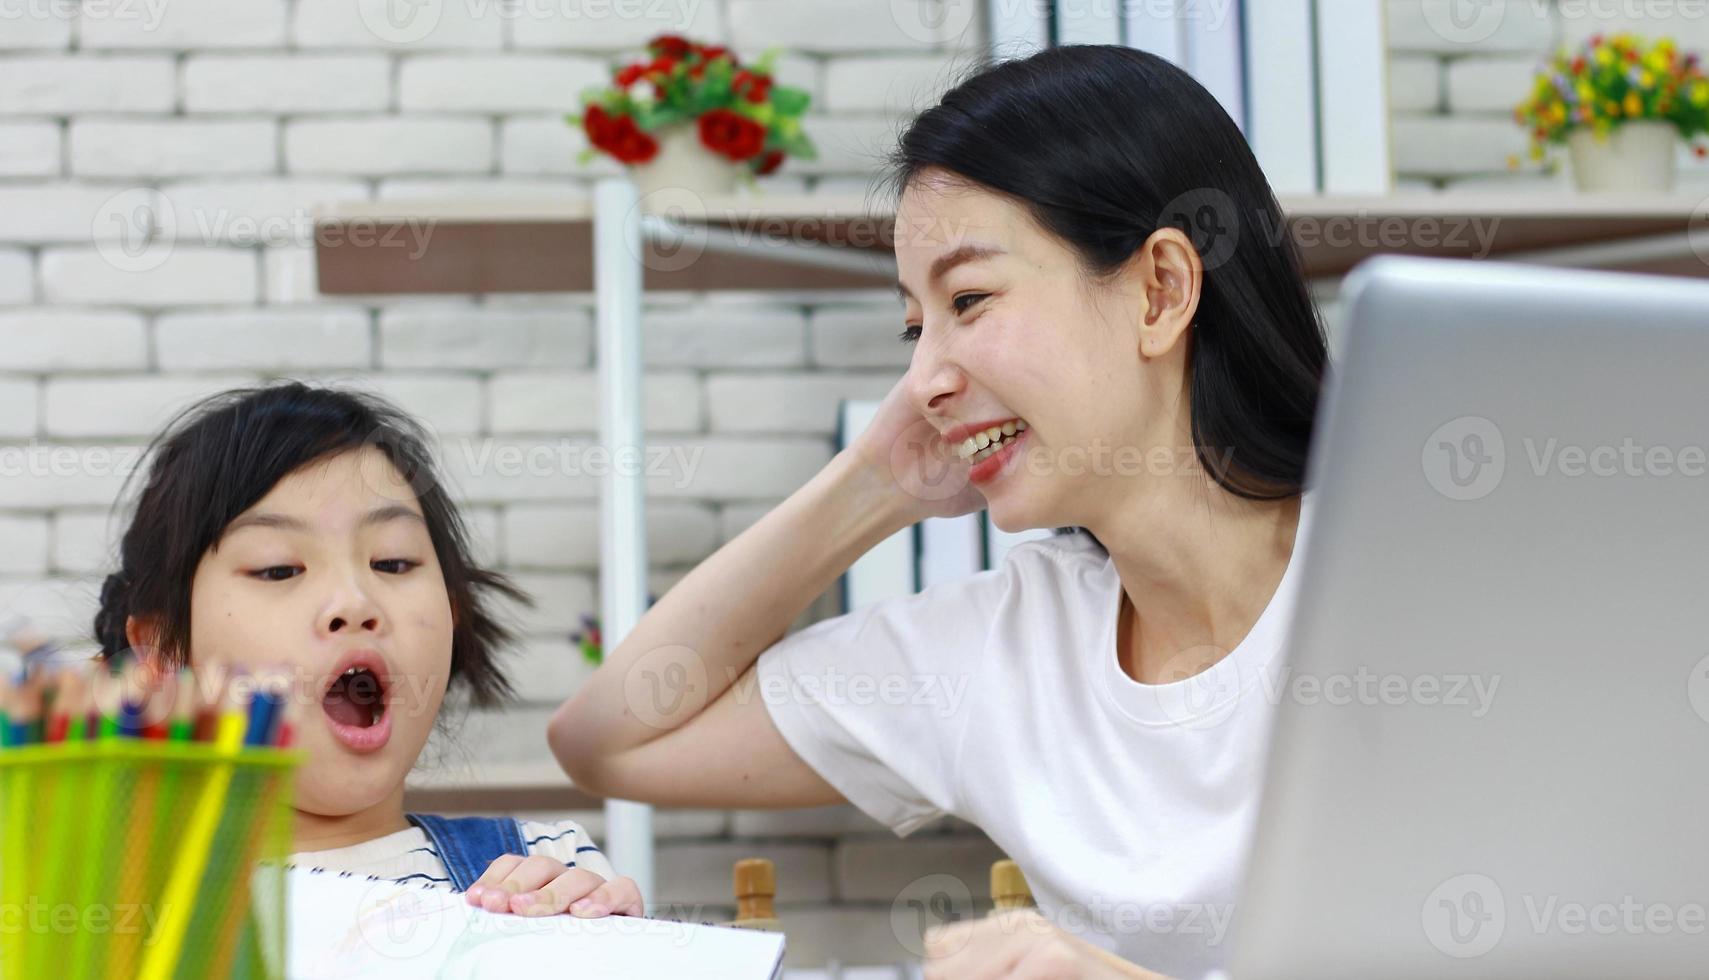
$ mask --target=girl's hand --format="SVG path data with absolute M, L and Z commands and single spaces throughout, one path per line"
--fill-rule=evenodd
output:
M 630 877 L 618 877 L 608 881 L 592 871 L 565 867 L 562 862 L 540 855 L 529 856 L 505 855 L 495 860 L 465 894 L 468 902 L 489 912 L 539 916 L 558 914 L 567 911 L 574 916 L 590 918 L 612 915 L 641 916 L 645 911 L 637 885 Z
M 1018 910 L 930 929 L 925 937 L 925 980 L 1167 980 L 1162 977 L 1064 932 L 1034 910 Z
M 850 445 L 848 451 L 881 480 L 881 484 L 897 495 L 900 510 L 912 523 L 926 517 L 952 517 L 984 509 L 986 500 L 968 478 L 970 467 L 940 435 L 940 428 L 949 428 L 955 423 L 947 419 L 935 424 L 921 415 L 908 398 L 905 376 L 887 393 L 870 425 Z

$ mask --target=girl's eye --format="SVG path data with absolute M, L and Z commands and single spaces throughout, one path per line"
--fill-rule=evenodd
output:
M 990 294 L 971 293 L 969 294 L 964 294 L 955 298 L 952 304 L 958 314 L 965 313 L 968 308 L 975 302 L 986 297 Z
M 922 328 L 917 325 L 908 325 L 898 336 L 899 340 L 904 343 L 915 343 L 919 338 Z
M 266 581 L 283 581 L 296 576 L 300 570 L 294 566 L 272 566 L 249 573 L 254 577 Z
M 419 566 L 419 562 L 406 559 L 389 559 L 373 562 L 373 567 L 380 571 L 390 574 L 402 574 L 414 568 Z

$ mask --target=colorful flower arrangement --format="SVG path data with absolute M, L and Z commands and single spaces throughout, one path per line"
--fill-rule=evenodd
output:
M 647 45 L 648 59 L 612 68 L 612 86 L 590 89 L 583 93 L 584 112 L 568 119 L 583 128 L 591 145 L 580 157 L 585 164 L 601 151 L 626 164 L 645 164 L 657 155 L 660 145 L 653 134 L 665 127 L 695 123 L 700 141 L 710 151 L 734 163 L 746 164 L 752 175 L 775 173 L 787 157 L 815 159 L 817 150 L 802 130 L 802 118 L 812 97 L 808 92 L 774 82 L 775 49 L 748 66 L 725 47 L 701 44 L 674 34 L 654 37 Z
M 1588 127 L 1601 142 L 1613 127 L 1632 120 L 1671 121 L 1686 142 L 1709 134 L 1709 82 L 1696 54 L 1680 55 L 1671 39 L 1664 38 L 1647 47 L 1642 39 L 1623 32 L 1607 39 L 1599 34 L 1591 37 L 1575 54 L 1563 49 L 1538 70 L 1530 96 L 1514 108 L 1514 120 L 1530 130 L 1532 160 L 1544 160 L 1546 144 L 1562 144 L 1570 132 Z M 1693 147 L 1697 157 L 1709 156 L 1709 149 L 1700 143 Z M 1510 158 L 1510 166 L 1518 167 L 1517 158 Z
M 569 640 L 572 645 L 579 649 L 584 659 L 591 664 L 598 665 L 603 662 L 604 652 L 602 631 L 600 617 L 592 614 L 583 614 L 581 618 L 582 630 L 570 633 Z M 649 592 L 647 603 L 648 610 L 657 602 L 657 597 Z

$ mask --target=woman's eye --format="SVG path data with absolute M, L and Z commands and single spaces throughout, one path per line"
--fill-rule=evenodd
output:
M 975 302 L 986 297 L 990 294 L 971 293 L 969 294 L 964 294 L 955 298 L 952 304 L 958 314 L 965 313 L 968 308 Z
M 921 327 L 917 325 L 908 325 L 898 336 L 899 340 L 904 343 L 914 343 L 919 339 L 921 332 Z
M 271 566 L 249 573 L 254 577 L 266 581 L 283 581 L 296 576 L 301 570 L 294 566 Z
M 406 559 L 390 559 L 374 562 L 373 567 L 378 570 L 390 574 L 402 574 L 418 566 L 421 563 Z

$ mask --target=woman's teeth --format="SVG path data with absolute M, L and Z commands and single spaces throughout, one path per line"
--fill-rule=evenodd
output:
M 963 441 L 957 448 L 958 455 L 966 462 L 977 463 L 1001 450 L 1003 446 L 1011 442 L 1018 433 L 1026 430 L 1028 424 L 1023 420 L 1012 420 L 999 426 L 993 426 Z

